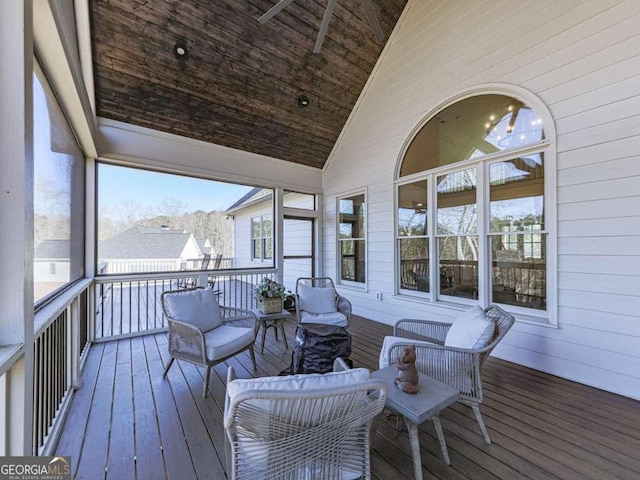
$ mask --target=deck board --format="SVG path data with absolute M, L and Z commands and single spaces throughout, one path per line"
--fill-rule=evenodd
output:
M 164 364 L 168 360 L 166 333 L 96 344 L 90 351 L 82 377 L 82 387 L 77 391 L 56 454 L 72 456 L 74 478 L 125 478 L 152 479 L 225 478 L 225 438 L 223 422 L 227 366 L 233 366 L 240 378 L 274 375 L 289 367 L 292 352 L 269 331 L 263 354 L 256 348 L 258 368 L 254 371 L 247 351 L 212 368 L 209 396 L 205 399 L 201 397 L 204 369 L 184 362 L 175 362 L 166 380 L 162 379 Z M 451 467 L 442 464 L 440 449 L 432 424 L 426 421 L 419 430 L 424 478 L 444 480 L 472 480 L 640 479 L 639 402 L 490 357 L 483 373 L 485 396 L 482 412 L 493 443 L 486 446 L 470 408 L 457 403 L 442 412 L 441 419 L 451 458 Z M 395 416 L 383 416 L 372 443 L 371 460 L 373 479 L 413 479 L 413 469 L 406 429 L 396 430 Z M 352 358 L 355 366 L 376 369 L 383 336 L 391 333 L 390 327 L 353 316 L 350 331 L 353 337 Z M 290 346 L 295 342 L 295 321 L 286 321 L 285 330 Z

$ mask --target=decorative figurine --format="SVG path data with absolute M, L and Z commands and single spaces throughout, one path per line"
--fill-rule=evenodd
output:
M 415 346 L 407 346 L 402 353 L 398 355 L 396 365 L 399 375 L 394 381 L 395 385 L 402 391 L 409 394 L 414 394 L 418 392 L 418 387 L 419 375 L 415 365 L 416 359 L 416 355 Z

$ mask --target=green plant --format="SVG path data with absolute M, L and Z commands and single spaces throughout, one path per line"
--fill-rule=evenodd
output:
M 264 278 L 254 289 L 256 296 L 260 297 L 271 298 L 276 298 L 278 297 L 284 299 L 286 298 L 285 287 L 279 284 L 275 281 L 268 278 Z

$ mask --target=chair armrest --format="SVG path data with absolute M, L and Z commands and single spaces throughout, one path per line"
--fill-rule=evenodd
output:
M 394 336 L 395 336 L 434 343 L 439 345 L 443 345 L 448 331 L 451 325 L 448 323 L 432 321 L 411 319 L 400 319 L 394 326 Z
M 251 328 L 255 330 L 257 323 L 257 318 L 255 314 L 249 310 L 231 307 L 219 306 L 223 317 L 223 322 L 226 324 L 233 324 L 233 326 Z
M 464 349 L 433 344 L 414 344 L 408 339 L 407 342 L 400 342 L 393 345 L 389 352 L 389 358 L 396 358 L 403 351 L 406 346 L 415 345 L 416 351 L 416 366 L 419 372 L 436 379 L 460 391 L 465 398 L 482 398 L 482 392 L 480 369 L 480 351 Z
M 350 301 L 341 295 L 337 294 L 337 310 L 342 313 L 347 317 L 347 322 L 349 323 L 351 313 L 352 309 L 352 306 Z
M 189 359 L 201 363 L 206 363 L 206 359 L 204 331 L 197 327 L 188 323 L 168 318 L 167 318 L 169 326 L 169 349 L 170 353 L 181 358 Z

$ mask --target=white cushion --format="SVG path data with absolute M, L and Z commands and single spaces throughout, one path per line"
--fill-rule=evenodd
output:
M 191 324 L 204 331 L 217 327 L 223 323 L 222 315 L 215 294 L 211 288 L 206 288 L 189 291 L 172 293 L 165 296 L 165 303 L 170 317 L 176 320 Z
M 326 392 L 336 388 L 353 385 L 368 380 L 370 375 L 368 370 L 364 368 L 356 368 L 340 372 L 332 372 L 324 374 L 299 374 L 290 376 L 274 377 L 267 377 L 252 379 L 237 379 L 231 382 L 227 386 L 227 393 L 231 401 L 240 393 L 257 390 L 262 391 L 266 390 L 289 391 L 309 391 L 313 390 Z
M 308 323 L 325 324 L 329 325 L 346 327 L 348 323 L 347 318 L 343 313 L 337 311 L 330 313 L 324 313 L 316 314 L 305 311 L 300 311 L 300 323 Z
M 331 313 L 337 311 L 336 292 L 334 288 L 330 287 L 313 287 L 305 285 L 300 285 L 298 291 L 300 306 L 300 310 L 317 314 L 324 313 Z
M 464 312 L 455 319 L 446 336 L 444 346 L 468 349 L 477 349 L 485 347 L 491 340 L 494 333 L 495 325 L 485 314 L 483 309 L 478 305 Z
M 205 337 L 207 352 L 207 356 L 209 360 L 213 360 L 223 358 L 233 354 L 250 344 L 255 338 L 255 333 L 253 328 L 242 327 L 238 327 L 227 325 L 223 325 L 206 333 Z

